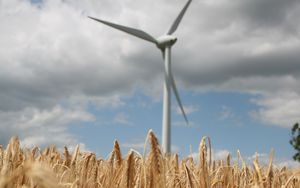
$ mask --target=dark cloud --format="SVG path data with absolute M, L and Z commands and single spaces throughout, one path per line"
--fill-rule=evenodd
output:
M 293 25 L 295 23 L 290 23 L 289 18 L 291 14 L 295 7 L 299 6 L 299 1 L 295 0 L 288 0 L 284 1 L 278 0 L 244 0 L 242 1 L 238 1 L 237 8 L 239 15 L 237 18 L 244 22 L 250 23 L 249 26 L 255 29 L 277 29 L 281 27 L 289 27 L 289 24 Z
M 207 84 L 214 85 L 214 84 L 218 85 L 226 82 L 231 79 L 236 78 L 245 78 L 243 79 L 254 77 L 267 77 L 285 76 L 289 75 L 292 76 L 299 77 L 300 73 L 300 63 L 299 65 L 300 53 L 299 55 L 300 46 L 299 48 L 295 48 L 283 50 L 272 52 L 266 54 L 252 55 L 242 56 L 237 53 L 236 57 L 228 56 L 229 57 L 224 56 L 224 59 L 215 57 L 214 61 L 210 60 L 211 61 L 202 63 L 206 59 L 197 61 L 190 67 L 185 66 L 182 64 L 180 64 L 180 68 L 177 70 L 184 79 L 187 78 L 186 82 L 190 84 L 194 82 L 194 85 L 203 85 Z M 210 66 L 206 65 L 202 66 L 205 63 L 213 65 Z M 275 82 L 270 84 L 276 84 Z
M 202 31 L 208 29 L 209 32 L 216 30 L 221 30 L 225 28 L 229 27 L 233 24 L 237 24 L 246 29 L 250 33 L 254 33 L 265 30 L 279 30 L 286 33 L 291 32 L 298 30 L 299 26 L 295 22 L 298 18 L 299 2 L 296 0 L 289 0 L 285 1 L 277 0 L 253 0 L 229 1 L 225 0 L 217 1 L 204 0 L 194 4 L 194 8 L 193 17 L 197 17 L 197 19 L 192 20 L 197 26 L 201 27 Z M 197 8 L 198 11 L 194 10 Z

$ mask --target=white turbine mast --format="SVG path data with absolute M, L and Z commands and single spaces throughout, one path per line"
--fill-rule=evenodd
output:
M 154 37 L 147 33 L 141 30 L 128 27 L 106 21 L 92 17 L 88 16 L 91 19 L 109 26 L 127 33 L 134 36 L 145 40 L 154 43 L 162 51 L 165 65 L 164 71 L 165 73 L 164 91 L 163 104 L 163 110 L 162 131 L 162 148 L 164 153 L 170 154 L 171 150 L 171 128 L 170 124 L 171 100 L 171 90 L 173 91 L 186 123 L 188 124 L 188 120 L 181 101 L 173 76 L 171 68 L 171 48 L 175 43 L 178 39 L 172 35 L 176 30 L 182 19 L 186 11 L 192 0 L 188 0 L 188 1 L 183 8 L 171 26 L 167 33 L 155 39 Z

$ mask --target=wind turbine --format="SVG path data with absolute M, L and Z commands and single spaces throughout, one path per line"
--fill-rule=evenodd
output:
M 188 1 L 183 8 L 167 32 L 167 33 L 155 39 L 154 37 L 147 33 L 141 30 L 132 28 L 125 26 L 120 25 L 99 19 L 92 17 L 88 16 L 89 18 L 101 23 L 122 31 L 134 36 L 145 40 L 153 43 L 162 51 L 164 60 L 165 79 L 164 86 L 163 109 L 162 132 L 162 140 L 163 152 L 169 154 L 171 150 L 171 130 L 170 121 L 171 99 L 171 88 L 175 95 L 177 101 L 182 113 L 186 123 L 188 124 L 188 120 L 181 101 L 179 96 L 173 75 L 171 69 L 171 48 L 175 43 L 178 39 L 172 34 L 175 32 L 183 17 L 192 0 L 188 0 Z

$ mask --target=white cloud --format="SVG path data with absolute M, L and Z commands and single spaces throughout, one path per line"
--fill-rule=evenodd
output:
M 171 145 L 171 149 L 172 153 L 177 153 L 177 155 L 180 151 L 180 147 L 176 145 Z
M 225 160 L 230 153 L 228 150 L 217 150 L 215 151 L 211 151 L 213 152 L 213 156 L 212 156 L 214 160 Z
M 300 95 L 294 92 L 281 92 L 283 93 L 274 94 L 263 97 L 259 99 L 254 100 L 252 101 L 260 107 L 260 109 L 259 110 L 252 112 L 252 116 L 257 119 L 265 123 L 278 126 L 289 128 L 291 128 L 295 123 L 300 121 L 300 111 L 298 110 L 300 105 Z
M 269 154 L 265 153 L 256 153 L 250 156 L 242 156 L 243 159 L 246 164 L 250 166 L 254 163 L 253 162 L 256 158 L 257 156 L 259 164 L 263 166 L 267 166 L 269 164 L 269 160 L 270 160 Z M 294 161 L 290 159 L 284 158 L 277 158 L 276 155 L 273 159 L 273 164 L 275 168 L 281 168 L 285 166 L 289 168 L 299 168 L 300 166 L 299 162 Z M 212 149 L 212 160 L 221 160 L 225 161 L 228 155 L 230 154 L 233 162 L 237 162 L 237 156 L 232 154 L 229 150 L 225 149 L 218 149 L 216 150 Z M 195 152 L 190 155 L 194 160 L 198 162 L 199 160 L 199 153 Z
M 239 126 L 243 125 L 243 124 L 240 117 L 233 111 L 233 109 L 225 105 L 221 106 L 221 109 L 219 115 L 219 119 L 223 121 L 229 121 L 235 125 L 235 126 Z
M 184 105 L 183 107 L 186 114 L 186 115 L 199 111 L 199 106 L 193 105 Z M 177 106 L 176 110 L 177 114 L 182 114 L 181 110 L 179 106 Z
M 203 3 L 210 6 L 217 6 L 231 2 L 227 0 L 202 0 L 198 2 Z
M 132 149 L 136 150 L 141 153 L 143 153 L 145 148 L 147 150 L 149 147 L 149 143 L 145 143 L 145 141 L 141 139 L 136 139 L 134 140 L 133 140 L 129 142 L 127 142 L 121 143 L 121 147 L 123 147 L 127 149 Z M 172 153 L 179 153 L 180 151 L 180 147 L 176 145 L 171 145 L 171 149 Z
M 227 106 L 222 106 L 221 109 L 220 115 L 220 119 L 224 120 L 234 118 L 235 116 L 235 115 L 232 110 L 232 109 Z
M 185 128 L 190 127 L 195 127 L 196 126 L 195 122 L 189 120 L 188 124 L 187 125 L 186 121 L 176 121 L 172 122 L 172 126 L 179 127 L 187 127 Z
M 73 123 L 94 121 L 95 119 L 93 115 L 81 109 L 66 109 L 60 106 L 56 106 L 52 109 L 48 110 L 41 110 L 34 108 L 27 108 L 23 110 L 14 112 L 1 112 L 0 115 L 1 122 L 0 129 L 3 134 L 1 137 L 1 143 L 6 143 L 11 136 L 18 136 L 21 140 L 22 145 L 26 147 L 39 146 L 44 146 L 48 145 L 55 144 L 59 147 L 66 145 L 74 145 L 78 140 L 72 135 L 67 130 L 69 125 Z
M 128 142 L 124 142 L 126 143 L 122 143 L 121 146 L 126 148 L 129 149 L 142 150 L 145 146 L 145 142 L 133 142 L 135 143 Z
M 114 124 L 115 123 L 126 125 L 132 125 L 132 121 L 131 123 L 129 117 L 127 114 L 121 112 L 121 113 L 116 114 L 116 115 L 113 120 Z
M 285 158 L 277 158 L 275 155 L 273 159 L 273 164 L 275 168 L 281 168 L 285 166 L 289 168 L 299 168 L 300 166 L 299 162 L 297 162 L 293 160 Z M 269 154 L 265 153 L 256 153 L 251 156 L 246 157 L 245 159 L 247 163 L 248 164 L 252 164 L 253 162 L 256 158 L 257 157 L 260 164 L 265 166 L 269 164 L 270 160 L 270 158 Z
M 275 163 L 275 166 L 280 168 L 285 167 L 296 169 L 299 169 L 300 167 L 300 166 L 299 162 L 293 160 L 287 159 L 279 159 L 281 160 L 277 160 Z
M 229 153 L 230 155 L 230 151 L 229 151 L 225 149 L 218 149 L 216 150 L 212 149 L 212 160 L 226 160 L 226 159 L 228 155 Z M 199 160 L 199 154 L 198 152 L 194 152 L 190 154 L 191 158 L 192 156 L 194 160 L 198 162 Z M 208 151 L 207 155 L 209 156 L 209 149 L 206 151 Z
M 112 108 L 114 109 L 119 108 L 125 105 L 125 104 L 124 100 L 123 102 L 120 95 L 102 96 L 95 96 L 77 95 L 73 95 L 68 98 L 70 99 L 66 100 L 66 102 L 69 106 L 73 106 L 80 107 L 84 108 L 90 105 L 100 109 L 106 108 Z

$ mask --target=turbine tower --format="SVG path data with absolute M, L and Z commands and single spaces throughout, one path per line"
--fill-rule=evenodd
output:
M 171 90 L 173 91 L 181 111 L 186 123 L 188 124 L 188 120 L 178 93 L 174 78 L 172 73 L 171 66 L 171 48 L 175 43 L 178 39 L 172 35 L 176 30 L 182 19 L 186 11 L 192 0 L 188 0 L 188 1 L 183 8 L 169 29 L 167 33 L 155 39 L 154 37 L 147 33 L 141 30 L 132 28 L 125 26 L 120 25 L 99 19 L 92 17 L 88 16 L 89 18 L 101 23 L 122 31 L 134 36 L 145 40 L 153 43 L 162 51 L 164 60 L 164 73 L 165 77 L 164 86 L 163 107 L 162 130 L 162 147 L 164 153 L 169 154 L 171 151 L 171 127 L 170 123 L 171 117 Z

